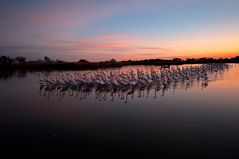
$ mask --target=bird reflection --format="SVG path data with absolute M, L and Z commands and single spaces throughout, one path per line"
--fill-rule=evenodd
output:
M 58 99 L 62 99 L 68 97 L 73 97 L 77 99 L 84 100 L 91 96 L 95 96 L 95 100 L 102 101 L 112 101 L 119 100 L 127 104 L 129 99 L 142 98 L 149 98 L 152 96 L 153 99 L 164 97 L 169 90 L 172 90 L 174 95 L 177 89 L 185 89 L 185 91 L 197 85 L 197 86 L 201 85 L 202 89 L 208 88 L 208 82 L 213 81 L 222 76 L 224 72 L 230 68 L 230 64 L 204 64 L 197 66 L 176 67 L 166 68 L 160 68 L 160 70 L 151 69 L 150 71 L 146 71 L 137 69 L 137 71 L 130 70 L 125 72 L 115 71 L 108 71 L 69 73 L 46 73 L 39 76 L 40 91 L 40 95 L 47 99 L 50 99 L 54 97 Z

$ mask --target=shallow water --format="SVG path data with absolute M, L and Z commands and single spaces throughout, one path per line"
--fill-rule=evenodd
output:
M 233 64 L 231 68 L 222 74 L 211 75 L 208 83 L 203 85 L 200 81 L 172 83 L 168 87 L 156 91 L 154 87 L 143 90 L 137 90 L 126 98 L 126 95 L 121 96 L 117 94 L 113 100 L 108 92 L 99 97 L 94 89 L 88 93 L 76 94 L 66 93 L 63 95 L 41 91 L 40 92 L 37 72 L 21 72 L 4 74 L 0 76 L 0 128 L 0 138 L 1 144 L 12 149 L 13 145 L 17 148 L 25 146 L 29 150 L 49 149 L 54 148 L 62 150 L 76 149 L 82 155 L 92 155 L 108 157 L 116 156 L 121 157 L 139 155 L 173 157 L 187 156 L 192 157 L 199 156 L 204 157 L 208 156 L 215 157 L 227 157 L 231 156 L 238 157 L 239 141 L 239 65 Z M 130 69 L 149 69 L 154 66 L 129 66 L 120 69 L 124 71 Z

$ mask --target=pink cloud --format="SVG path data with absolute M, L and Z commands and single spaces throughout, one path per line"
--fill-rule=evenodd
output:
M 67 40 L 57 41 L 57 43 L 63 44 L 63 45 L 75 48 L 87 50 L 97 49 L 101 50 L 108 49 L 115 49 L 126 48 L 136 46 L 142 44 L 142 40 L 132 38 L 128 35 L 124 34 L 105 34 L 103 35 L 98 35 L 91 37 L 80 38 L 78 39 L 71 38 L 71 40 Z

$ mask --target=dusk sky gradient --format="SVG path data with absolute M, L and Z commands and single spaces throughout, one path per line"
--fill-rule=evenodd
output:
M 59 59 L 69 61 L 76 61 L 80 59 L 86 59 L 90 61 L 95 61 L 108 60 L 112 58 L 119 60 L 140 59 L 159 58 L 168 59 L 176 57 L 184 58 L 197 57 L 231 57 L 239 55 L 239 0 L 121 0 L 117 1 L 109 0 L 10 0 L 4 0 L 0 2 L 0 55 L 15 56 L 24 56 L 30 59 L 38 59 L 47 56 L 53 59 Z

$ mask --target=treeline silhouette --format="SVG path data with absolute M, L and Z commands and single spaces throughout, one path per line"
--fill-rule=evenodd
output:
M 239 63 L 239 56 L 237 56 L 233 58 L 221 58 L 217 59 L 211 58 L 190 58 L 184 59 L 178 58 L 174 58 L 170 60 L 158 59 L 133 60 L 123 61 L 117 61 L 114 59 L 112 59 L 108 61 L 94 62 L 90 62 L 85 59 L 80 59 L 79 61 L 75 62 L 68 62 L 56 59 L 57 60 L 53 60 L 46 56 L 42 59 L 37 60 L 33 61 L 34 60 L 28 60 L 24 57 L 23 56 L 19 56 L 14 58 L 7 56 L 0 56 L 0 69 L 3 70 L 25 70 L 23 69 L 30 70 L 82 70 L 89 69 L 108 68 L 119 67 L 131 65 L 158 65 L 163 67 L 167 67 L 171 65 L 192 64 L 214 63 Z

